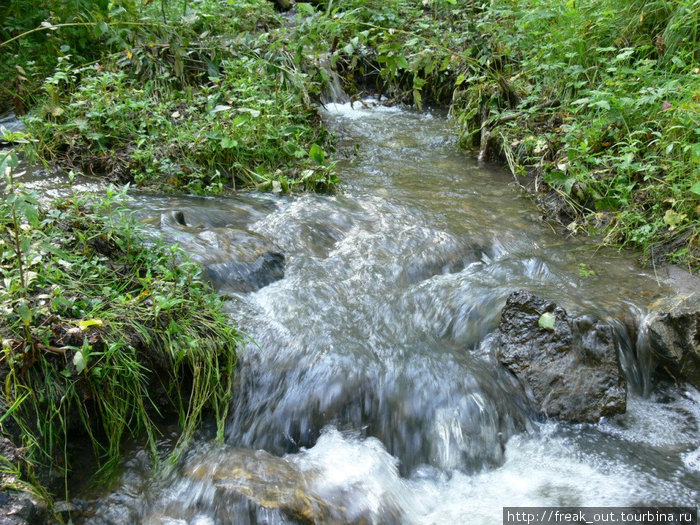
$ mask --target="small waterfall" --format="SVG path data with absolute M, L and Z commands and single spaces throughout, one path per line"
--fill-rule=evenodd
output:
M 654 354 L 651 345 L 649 327 L 651 320 L 655 314 L 647 312 L 639 320 L 637 331 L 637 337 L 635 343 L 635 353 L 642 389 L 641 391 L 643 396 L 648 397 L 652 390 L 652 374 L 655 368 L 655 363 Z
M 645 398 L 649 396 L 652 390 L 652 375 L 655 364 L 649 338 L 648 326 L 652 314 L 634 307 L 634 316 L 625 321 L 615 318 L 608 321 L 612 326 L 617 340 L 621 367 L 629 386 L 630 391 Z
M 333 103 L 345 103 L 350 102 L 350 98 L 343 88 L 343 81 L 339 74 L 331 67 L 329 58 L 327 57 L 318 60 L 318 64 L 319 72 L 325 80 L 321 97 L 321 103 L 325 105 Z

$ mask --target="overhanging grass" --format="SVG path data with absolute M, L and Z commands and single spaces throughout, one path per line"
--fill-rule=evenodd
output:
M 71 470 L 66 448 L 71 437 L 89 435 L 98 461 L 106 468 L 119 461 L 120 448 L 126 436 L 145 436 L 150 450 L 156 453 L 157 424 L 165 413 L 178 414 L 181 431 L 176 454 L 189 439 L 206 411 L 217 419 L 220 440 L 230 400 L 238 337 L 221 310 L 221 299 L 200 277 L 200 267 L 187 261 L 180 249 L 144 244 L 136 224 L 122 207 L 120 194 L 110 193 L 106 200 L 78 197 L 42 205 L 36 198 L 9 183 L 0 206 L 0 264 L 4 270 L 0 293 L 2 352 L 0 371 L 3 381 L 3 431 L 26 448 L 27 465 L 36 464 L 55 469 Z

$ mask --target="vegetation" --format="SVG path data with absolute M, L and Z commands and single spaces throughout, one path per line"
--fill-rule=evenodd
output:
M 649 260 L 680 262 L 697 271 L 700 262 L 700 0 L 490 0 L 324 0 L 298 4 L 287 20 L 266 0 L 46 0 L 15 0 L 0 7 L 0 112 L 10 108 L 25 116 L 26 133 L 6 135 L 4 141 L 24 142 L 22 153 L 51 165 L 161 190 L 213 194 L 247 187 L 273 191 L 333 191 L 338 182 L 332 161 L 333 139 L 323 127 L 316 109 L 322 91 L 336 73 L 353 99 L 371 93 L 395 103 L 448 106 L 462 145 L 484 160 L 497 158 L 507 164 L 517 182 L 535 193 L 549 216 L 559 219 L 567 232 L 600 235 L 601 242 L 639 248 Z M 204 409 L 212 409 L 223 422 L 235 359 L 236 335 L 220 312 L 219 300 L 201 281 L 197 271 L 176 248 L 145 247 L 115 192 L 104 202 L 76 198 L 48 204 L 23 191 L 9 176 L 0 210 L 0 246 L 3 355 L 0 359 L 5 405 L 0 420 L 4 432 L 23 438 L 30 463 L 66 469 L 68 434 L 82 427 L 105 465 L 116 458 L 124 435 L 142 432 L 154 446 L 159 409 L 177 409 L 186 441 Z M 17 474 L 19 463 L 5 462 L 0 473 Z M 11 169 L 15 157 L 4 155 L 0 172 Z
M 369 90 L 399 102 L 449 105 L 464 147 L 475 149 L 483 159 L 499 157 L 507 163 L 519 183 L 535 188 L 552 215 L 561 220 L 569 231 L 602 234 L 603 242 L 640 247 L 648 258 L 664 258 L 698 268 L 700 176 L 700 128 L 698 117 L 700 0 L 585 0 L 562 2 L 495 0 L 491 2 L 444 0 L 356 0 L 297 3 L 296 23 L 289 24 L 264 0 L 226 2 L 171 0 L 138 5 L 125 1 L 86 7 L 61 3 L 49 18 L 20 16 L 20 7 L 7 8 L 13 16 L 4 29 L 8 36 L 44 23 L 45 29 L 11 42 L 18 71 L 5 67 L 14 75 L 40 66 L 28 58 L 33 48 L 50 49 L 56 68 L 43 83 L 43 100 L 27 120 L 38 156 L 74 170 L 105 173 L 122 182 L 209 193 L 250 186 L 277 191 L 332 190 L 337 181 L 327 157 L 333 145 L 314 112 L 314 104 L 333 69 L 341 75 L 347 91 L 356 97 Z M 30 89 L 14 88 L 15 98 Z
M 134 222 L 121 204 L 121 193 L 110 193 L 104 201 L 77 197 L 45 204 L 16 184 L 12 177 L 13 155 L 4 155 L 0 168 L 9 178 L 0 208 L 0 263 L 4 274 L 0 294 L 2 349 L 0 376 L 3 380 L 2 431 L 24 447 L 26 463 L 15 468 L 37 465 L 68 472 L 70 441 L 82 435 L 90 438 L 98 460 L 106 467 L 117 462 L 123 437 L 144 435 L 154 453 L 158 435 L 157 425 L 165 414 L 178 413 L 182 432 L 180 447 L 190 438 L 205 411 L 212 411 L 219 424 L 219 438 L 223 439 L 223 425 L 229 404 L 236 358 L 237 335 L 221 311 L 221 299 L 200 279 L 199 266 L 187 261 L 177 247 L 146 246 Z
M 664 257 L 697 268 L 700 264 L 700 61 L 700 2 L 687 0 L 677 2 L 600 0 L 554 3 L 531 0 L 524 2 L 498 2 L 481 17 L 481 24 L 490 28 L 488 41 L 489 63 L 498 63 L 497 75 L 463 83 L 454 112 L 462 128 L 462 141 L 472 144 L 478 135 L 482 152 L 490 142 L 503 153 L 515 175 L 530 173 L 566 200 L 561 216 L 569 230 L 603 230 L 606 242 L 641 247 L 649 258 Z
M 90 38 L 103 51 L 97 60 L 87 59 L 75 45 L 64 44 L 56 51 L 56 68 L 41 84 L 42 97 L 25 121 L 34 140 L 30 152 L 46 162 L 72 170 L 109 176 L 115 182 L 133 181 L 136 185 L 198 193 L 217 193 L 248 186 L 274 191 L 313 190 L 332 190 L 337 180 L 324 152 L 332 145 L 310 100 L 320 89 L 301 68 L 301 57 L 288 53 L 278 31 L 282 19 L 274 13 L 272 4 L 264 0 L 232 1 L 224 2 L 164 2 L 149 4 L 138 11 L 124 7 L 110 11 L 113 21 L 103 20 L 103 11 L 87 10 L 81 16 L 91 28 Z M 46 32 L 74 29 L 67 20 L 51 20 Z M 26 72 L 27 64 L 18 68 Z

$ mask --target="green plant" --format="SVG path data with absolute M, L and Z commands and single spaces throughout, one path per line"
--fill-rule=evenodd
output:
M 504 154 L 514 175 L 529 174 L 537 179 L 536 187 L 557 191 L 565 202 L 572 230 L 587 224 L 594 232 L 603 223 L 605 242 L 640 247 L 649 258 L 663 256 L 696 269 L 699 262 L 698 194 L 691 189 L 700 181 L 700 115 L 697 109 L 698 36 L 697 27 L 700 16 L 700 3 L 695 0 L 679 2 L 621 2 L 614 0 L 593 0 L 555 4 L 533 0 L 514 2 L 503 0 L 491 3 L 476 26 L 488 29 L 488 44 L 481 48 L 482 63 L 498 58 L 508 89 L 488 88 L 489 77 L 472 77 L 471 82 L 464 82 L 452 111 L 463 130 L 461 144 Z
M 203 2 L 186 6 L 184 16 L 168 16 L 171 25 L 164 31 L 150 30 L 134 35 L 129 46 L 94 66 L 76 67 L 68 55 L 59 59 L 54 73 L 45 80 L 43 104 L 25 121 L 36 140 L 32 153 L 47 162 L 58 163 L 71 170 L 106 176 L 118 182 L 134 181 L 137 185 L 198 193 L 213 193 L 251 187 L 275 191 L 315 190 L 332 191 L 337 182 L 332 163 L 311 151 L 332 150 L 332 138 L 325 132 L 310 97 L 320 89 L 289 50 L 282 34 L 265 31 L 279 22 L 268 1 L 260 0 L 243 3 Z
M 163 411 L 178 413 L 182 433 L 174 454 L 178 453 L 191 437 L 205 411 L 212 411 L 218 423 L 218 438 L 222 439 L 236 359 L 237 333 L 221 311 L 221 299 L 201 280 L 200 269 L 176 248 L 144 244 L 137 227 L 122 203 L 123 192 L 109 191 L 106 200 L 94 201 L 81 196 L 44 205 L 10 180 L 0 210 L 0 263 L 5 271 L 0 296 L 3 353 L 0 365 L 5 406 L 10 407 L 2 417 L 20 429 L 18 437 L 27 451 L 28 462 L 68 472 L 71 460 L 66 448 L 74 436 L 87 435 L 104 470 L 116 464 L 125 435 L 144 436 L 152 452 L 156 454 L 157 424 Z M 14 159 L 7 155 L 2 161 L 4 171 L 10 169 Z

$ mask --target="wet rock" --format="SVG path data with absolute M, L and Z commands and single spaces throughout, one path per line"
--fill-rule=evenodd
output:
M 196 457 L 185 466 L 185 473 L 189 478 L 206 482 L 211 481 L 218 489 L 241 496 L 262 508 L 278 510 L 288 517 L 303 523 L 352 523 L 344 515 L 344 509 L 340 506 L 325 500 L 310 489 L 304 475 L 292 462 L 260 450 L 236 449 L 230 448 L 215 456 L 210 454 Z
M 37 499 L 29 493 L 6 490 L 0 493 L 0 525 L 37 525 L 49 523 L 49 516 L 47 508 Z
M 10 463 L 15 464 L 23 457 L 21 449 L 15 446 L 13 442 L 5 437 L 0 437 L 0 456 L 1 456 Z
M 217 227 L 189 226 L 194 218 L 178 211 L 168 217 L 169 233 L 167 241 L 178 244 L 190 254 L 194 260 L 202 265 L 205 277 L 211 281 L 214 286 L 230 291 L 245 292 L 255 291 L 284 277 L 285 263 L 285 256 L 273 242 L 261 235 L 243 228 L 231 227 Z
M 2 128 L 10 132 L 20 132 L 24 131 L 25 127 L 24 123 L 18 119 L 16 115 L 12 113 L 11 113 L 0 116 L 0 143 L 2 143 L 3 130 Z
M 255 291 L 272 283 L 284 277 L 285 257 L 282 253 L 267 251 L 262 254 L 252 261 L 229 261 L 221 263 L 207 264 L 203 267 L 205 276 L 219 286 L 231 290 L 241 292 L 248 292 Z
M 173 218 L 176 222 L 178 224 L 182 226 L 187 226 L 187 224 L 184 212 L 180 211 L 175 211 L 173 214 Z
M 626 385 L 621 371 L 612 328 L 587 316 L 571 319 L 564 309 L 527 291 L 520 291 L 512 293 L 505 304 L 499 326 L 500 343 L 497 350 L 497 359 L 518 378 L 540 413 L 567 420 L 594 422 L 605 416 L 623 413 L 626 407 Z
M 688 381 L 696 387 L 700 389 L 700 292 L 695 292 L 688 296 L 682 296 L 658 301 L 650 306 L 650 314 L 646 323 L 651 348 L 663 371 L 667 372 L 674 378 Z

